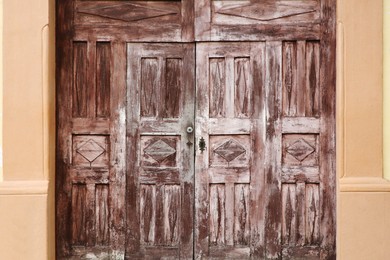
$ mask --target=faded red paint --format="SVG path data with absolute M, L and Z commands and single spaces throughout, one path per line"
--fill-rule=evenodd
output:
M 271 0 L 231 5 L 231 1 L 193 0 L 173 1 L 99 1 L 57 0 L 57 110 L 56 237 L 58 259 L 75 259 L 90 256 L 115 259 L 138 259 L 157 257 L 190 259 L 195 258 L 296 258 L 335 259 L 335 33 L 335 0 Z M 200 151 L 198 144 L 203 137 L 206 150 Z M 185 131 L 189 127 L 196 129 L 192 134 Z

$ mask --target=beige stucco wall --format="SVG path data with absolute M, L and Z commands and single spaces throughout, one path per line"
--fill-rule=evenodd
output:
M 390 238 L 390 185 L 383 177 L 383 162 L 382 158 L 383 146 L 383 126 L 382 122 L 383 106 L 383 14 L 383 0 L 372 1 L 362 0 L 338 0 L 338 90 L 338 118 L 337 122 L 338 132 L 338 173 L 340 177 L 338 200 L 338 259 L 389 259 L 388 242 Z
M 3 97 L 1 101 L 3 110 L 3 163 L 4 169 L 0 186 L 0 259 L 14 260 L 25 259 L 54 259 L 54 190 L 53 186 L 54 172 L 55 125 L 54 120 L 55 107 L 54 84 L 54 0 L 1 0 L 2 40 L 0 45 L 2 50 L 2 71 L 3 78 L 0 77 Z
M 3 122 L 4 181 L 0 182 L 0 259 L 54 259 L 54 192 L 53 194 L 55 133 L 54 112 L 54 0 L 0 0 L 0 20 L 3 20 L 0 57 L 3 65 L 0 74 L 0 84 L 3 88 Z M 338 174 L 340 178 L 338 197 L 338 259 L 364 260 L 369 259 L 388 259 L 387 243 L 390 239 L 390 184 L 382 178 L 382 149 L 383 145 L 382 132 L 382 36 L 383 28 L 382 24 L 383 0 L 338 0 L 338 44 L 337 127 L 338 131 L 337 142 Z
M 390 73 L 389 74 L 390 68 L 390 28 L 390 11 L 390 0 L 384 0 L 384 12 L 383 10 L 384 15 L 383 20 L 384 18 L 384 46 L 383 51 L 384 51 L 383 55 L 384 61 L 383 90 L 384 95 L 383 99 L 385 100 L 384 105 L 384 113 L 383 117 L 384 121 L 384 158 L 389 158 L 384 160 L 384 175 L 387 180 L 390 180 Z

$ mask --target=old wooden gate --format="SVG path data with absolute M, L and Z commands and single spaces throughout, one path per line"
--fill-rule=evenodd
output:
M 143 1 L 57 0 L 57 150 L 56 195 L 56 249 L 57 259 L 217 259 L 236 258 L 275 259 L 290 258 L 335 259 L 335 0 L 159 0 Z

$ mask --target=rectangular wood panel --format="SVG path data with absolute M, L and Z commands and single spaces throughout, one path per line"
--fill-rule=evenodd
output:
M 105 185 L 97 184 L 95 194 L 96 208 L 96 244 L 99 245 L 108 245 L 109 241 L 109 208 L 110 206 L 108 201 L 109 193 L 109 186 Z
M 155 228 L 155 245 L 164 245 L 164 228 L 165 230 L 164 221 L 164 197 L 165 185 L 157 185 L 156 187 L 156 191 L 155 198 L 156 208 L 155 213 L 156 211 L 156 218 L 155 216 L 156 221 Z M 176 209 L 177 213 L 178 209 Z
M 164 231 L 164 245 L 177 246 L 180 240 L 179 236 L 180 232 L 180 211 L 177 210 L 181 207 L 181 197 L 180 195 L 181 191 L 179 185 L 165 185 L 164 189 L 164 195 L 163 199 L 164 199 L 163 205 L 164 215 L 164 225 L 163 223 Z
M 156 217 L 156 200 L 155 202 L 156 194 L 156 185 L 141 185 L 140 190 L 140 217 L 141 239 L 142 243 L 149 245 L 153 245 L 155 241 Z
M 164 258 L 172 258 L 180 256 L 187 259 L 192 258 L 193 252 L 193 155 L 193 148 L 194 143 L 193 134 L 185 132 L 188 127 L 193 127 L 194 107 L 194 46 L 190 44 L 143 44 L 129 43 L 128 48 L 128 59 L 127 76 L 128 88 L 127 149 L 129 156 L 127 160 L 128 170 L 127 182 L 128 198 L 127 212 L 128 234 L 127 252 L 129 258 L 153 258 L 158 255 Z
M 182 76 L 182 59 L 171 58 L 166 59 L 165 86 L 162 91 L 162 95 L 161 104 L 162 104 L 161 113 L 163 118 L 176 118 L 180 115 L 181 111 L 180 110 L 182 106 L 182 86 L 181 82 Z
M 74 184 L 72 188 L 72 245 L 86 245 L 87 235 L 86 228 L 87 216 L 87 211 L 88 211 L 86 203 L 86 197 L 87 190 L 86 185 Z
M 111 80 L 111 46 L 109 42 L 98 42 L 96 45 L 96 89 L 97 87 L 96 96 L 96 117 L 105 117 L 109 116 L 110 112 L 110 94 L 111 84 L 110 86 Z
M 306 116 L 311 116 L 316 117 L 320 115 L 320 43 L 316 41 L 308 41 L 306 45 L 306 92 L 305 90 L 306 96 Z
M 72 97 L 73 117 L 80 118 L 90 118 L 101 117 L 105 118 L 109 116 L 110 110 L 111 73 L 111 44 L 108 42 L 85 42 L 82 41 L 73 43 L 74 48 L 73 61 L 73 90 Z
M 291 117 L 315 117 L 319 116 L 319 42 L 315 41 L 296 41 L 292 42 L 283 42 L 283 115 Z
M 141 59 L 141 115 L 145 117 L 176 118 L 180 115 L 183 104 L 182 93 L 182 59 L 176 58 L 165 58 L 150 57 Z
M 319 225 L 320 208 L 319 193 L 319 184 L 307 184 L 306 187 L 306 224 L 306 245 L 319 245 L 319 230 L 320 232 Z
M 72 20 L 76 38 L 84 38 L 88 36 L 94 38 L 101 38 L 113 40 L 118 38 L 123 42 L 142 42 L 146 41 L 165 42 L 191 41 L 194 37 L 194 27 L 193 23 L 194 19 L 193 9 L 194 1 L 152 1 L 119 1 L 99 1 L 73 0 L 71 10 L 73 15 Z
M 157 22 L 169 24 L 174 22 L 179 23 L 180 21 L 180 1 L 142 1 L 76 1 L 75 8 L 75 21 L 76 25 L 92 25 L 99 26 L 110 24 L 119 26 L 120 25 L 125 25 L 129 23 L 149 23 L 151 26 Z
M 225 109 L 226 104 L 225 103 L 226 82 L 225 73 L 225 58 L 210 58 L 209 65 L 209 71 L 210 89 L 209 93 L 210 99 L 210 117 L 225 117 L 226 114 Z
M 158 58 L 142 58 L 141 61 L 141 115 L 146 117 L 150 117 L 157 116 L 160 90 L 159 82 L 161 84 L 160 80 Z
M 72 104 L 73 110 L 73 117 L 87 117 L 88 113 L 88 97 L 89 93 L 88 88 L 88 79 L 87 68 L 88 56 L 87 54 L 88 50 L 88 46 L 87 42 L 74 42 L 73 45 L 73 90 L 72 94 L 73 100 Z
M 209 212 L 210 216 L 209 220 L 210 240 L 210 245 L 225 245 L 225 186 L 221 184 L 214 184 L 210 186 L 210 191 Z
M 277 40 L 303 38 L 318 39 L 320 35 L 321 9 L 321 4 L 319 0 L 269 0 L 253 2 L 247 1 L 238 1 L 224 0 L 220 1 L 210 0 L 200 0 L 195 15 L 195 38 L 200 41 L 216 41 Z
M 282 244 L 288 247 L 301 246 L 319 246 L 319 195 L 318 184 L 305 184 L 301 182 L 294 184 L 283 184 L 282 187 L 282 232 Z
M 293 184 L 284 184 L 282 187 L 282 226 L 282 241 L 283 245 L 295 245 L 297 237 L 297 230 L 296 209 L 296 202 L 297 204 L 296 195 L 296 186 Z
M 244 245 L 248 246 L 250 242 L 250 219 L 249 196 L 249 184 L 236 184 L 234 188 L 234 212 L 234 245 Z
M 196 257 L 205 259 L 224 258 L 238 258 L 247 259 L 253 250 L 259 252 L 258 240 L 263 239 L 261 233 L 261 225 L 264 215 L 257 211 L 261 210 L 261 201 L 259 197 L 264 191 L 262 187 L 263 169 L 262 140 L 261 136 L 264 135 L 264 125 L 261 121 L 264 116 L 261 98 L 264 94 L 263 69 L 264 49 L 265 45 L 261 43 L 203 43 L 198 45 L 197 70 L 197 102 L 196 133 L 198 137 L 198 142 L 203 139 L 206 148 L 203 152 L 198 144 L 196 158 L 196 182 L 196 230 Z M 254 106 L 254 100 L 261 102 Z
M 253 95 L 251 87 L 252 85 L 251 79 L 250 62 L 250 57 L 234 58 L 234 75 L 235 97 L 234 101 L 235 107 L 235 117 L 239 118 L 243 117 L 247 117 L 251 116 L 253 102 L 252 99 Z

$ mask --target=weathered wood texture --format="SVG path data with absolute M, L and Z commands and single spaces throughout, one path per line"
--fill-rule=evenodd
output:
M 69 119 L 58 123 L 65 125 L 57 130 L 62 137 L 64 142 L 63 146 L 58 145 L 58 152 L 65 167 L 60 169 L 57 162 L 57 176 L 63 175 L 66 181 L 59 183 L 57 178 L 57 197 L 64 196 L 69 197 L 69 202 L 62 201 L 57 198 L 57 215 L 64 208 L 71 213 L 58 215 L 57 222 L 62 221 L 63 225 L 57 225 L 57 236 L 64 236 L 64 243 L 61 247 L 57 247 L 57 257 L 61 259 L 66 256 L 85 257 L 92 254 L 98 257 L 102 257 L 108 254 L 119 257 L 124 255 L 125 201 L 125 174 L 124 149 L 120 146 L 124 141 L 124 133 L 125 77 L 117 76 L 122 71 L 123 76 L 125 72 L 125 67 L 118 66 L 123 55 L 119 45 L 106 42 L 92 42 L 87 40 L 82 42 L 78 41 L 70 44 L 73 48 L 73 55 L 61 56 L 65 60 L 69 56 L 73 65 L 69 68 L 62 68 L 65 75 L 73 75 L 73 79 L 63 83 L 59 89 L 60 93 L 68 92 L 68 98 L 58 99 L 59 103 L 64 105 L 59 112 Z M 113 85 L 117 86 L 115 91 L 111 91 Z M 111 67 L 115 72 L 111 74 Z
M 252 1 L 237 1 L 225 0 L 221 1 L 209 0 L 196 0 L 195 19 L 195 39 L 201 41 L 217 41 L 221 40 L 242 41 L 248 40 L 252 41 L 261 40 L 284 40 L 307 39 L 319 39 L 321 34 L 321 0 L 274 0 Z
M 278 259 L 282 257 L 298 257 L 326 259 L 335 259 L 335 237 L 334 216 L 328 210 L 325 214 L 323 205 L 335 204 L 334 138 L 334 126 L 327 127 L 323 122 L 334 124 L 334 113 L 325 113 L 326 108 L 319 102 L 326 99 L 334 109 L 334 96 L 329 100 L 324 93 L 334 88 L 334 81 L 325 86 L 320 80 L 328 77 L 322 73 L 323 68 L 334 69 L 334 62 L 327 65 L 319 63 L 322 59 L 319 41 L 298 41 L 269 42 L 266 47 L 267 103 L 267 129 L 266 144 L 268 148 L 266 154 L 266 215 L 265 219 L 266 259 Z M 331 237 L 325 247 L 324 239 Z M 323 151 L 324 146 L 332 150 Z M 329 233 L 321 233 L 324 228 Z M 325 173 L 323 167 L 328 169 Z M 332 196 L 328 193 L 333 191 Z
M 150 41 L 159 42 L 172 41 L 181 42 L 193 41 L 194 37 L 194 10 L 192 0 L 176 1 L 111 1 L 88 1 L 74 0 L 74 5 L 73 9 L 74 17 L 74 31 L 76 39 L 91 37 L 103 39 L 110 41 L 114 39 L 119 39 L 122 41 Z
M 164 258 L 169 259 L 213 258 L 259 259 L 302 258 L 335 259 L 336 220 L 335 128 L 335 0 L 281 0 L 241 1 L 221 0 L 143 1 L 57 0 L 57 69 L 56 226 L 56 253 L 58 259 L 77 259 L 89 257 L 120 259 Z M 200 151 L 199 140 L 205 140 L 205 151 Z M 192 133 L 185 132 L 188 126 L 196 130 Z
M 230 258 L 234 257 L 246 258 L 250 256 L 252 252 L 262 252 L 264 211 L 262 211 L 264 174 L 262 166 L 264 157 L 262 151 L 264 146 L 263 139 L 265 129 L 262 121 L 264 114 L 263 68 L 265 44 L 261 43 L 203 43 L 197 45 L 197 77 L 196 136 L 198 141 L 202 136 L 206 143 L 206 150 L 202 152 L 198 148 L 196 154 L 196 228 L 195 247 L 196 257 L 205 259 L 215 257 Z
M 125 142 L 125 75 L 126 69 L 123 45 L 108 41 L 88 38 L 74 39 L 73 8 L 73 1 L 59 1 L 57 11 L 57 117 L 57 140 L 56 209 L 57 213 L 56 224 L 57 248 L 56 253 L 58 259 L 82 258 L 95 256 L 99 258 L 103 258 L 109 255 L 113 257 L 124 257 L 125 231 L 125 152 L 122 146 Z
M 194 140 L 193 133 L 186 133 L 187 127 L 193 127 L 195 83 L 194 78 L 194 44 L 143 44 L 129 43 L 128 47 L 127 66 L 128 98 L 127 119 L 127 152 L 130 158 L 127 162 L 128 179 L 127 184 L 127 234 L 126 257 L 130 259 L 161 257 L 189 259 L 193 258 L 193 242 L 194 160 Z

